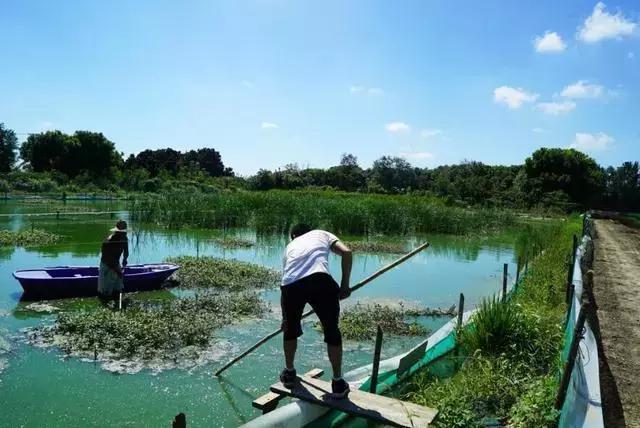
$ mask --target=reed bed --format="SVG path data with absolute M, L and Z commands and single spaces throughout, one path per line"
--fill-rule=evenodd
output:
M 265 192 L 254 192 L 244 191 L 211 193 L 173 193 L 160 196 L 147 196 L 130 202 L 129 209 L 132 220 L 156 224 L 170 228 L 191 227 L 211 228 L 252 227 L 259 233 L 287 233 L 294 223 L 301 222 L 328 229 L 336 233 L 354 235 L 389 234 L 402 235 L 414 233 L 440 233 L 460 235 L 498 230 L 515 224 L 516 216 L 507 210 L 489 209 L 470 209 L 446 205 L 438 198 L 408 195 L 384 195 L 336 192 L 332 191 L 285 191 L 274 190 Z

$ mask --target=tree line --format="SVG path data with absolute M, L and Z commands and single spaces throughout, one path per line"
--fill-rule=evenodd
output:
M 640 177 L 638 161 L 624 162 L 621 166 L 603 168 L 590 157 L 574 149 L 544 148 L 536 150 L 522 165 L 496 166 L 470 161 L 433 168 L 417 168 L 400 157 L 384 156 L 376 160 L 370 168 L 361 168 L 355 155 L 343 154 L 338 165 L 327 168 L 300 168 L 293 163 L 275 171 L 263 169 L 248 178 L 236 177 L 232 169 L 224 165 L 221 154 L 211 147 L 181 152 L 170 148 L 144 151 L 125 158 L 103 134 L 87 131 L 77 131 L 72 136 L 55 130 L 30 135 L 20 147 L 13 131 L 0 124 L 0 191 L 51 191 L 55 189 L 82 190 L 91 189 L 157 192 L 165 190 L 190 189 L 205 191 L 217 191 L 222 187 L 234 187 L 252 190 L 322 188 L 351 192 L 399 194 L 406 193 L 438 196 L 453 204 L 519 208 L 552 207 L 567 211 L 575 209 L 596 208 L 623 210 L 640 210 Z

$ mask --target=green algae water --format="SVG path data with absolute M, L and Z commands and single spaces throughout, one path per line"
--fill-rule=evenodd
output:
M 0 247 L 0 410 L 0 426 L 50 427 L 87 426 L 121 426 L 131 427 L 168 426 L 176 413 L 185 412 L 189 427 L 237 426 L 259 415 L 250 402 L 268 390 L 283 365 L 279 339 L 274 339 L 231 368 L 219 379 L 211 374 L 231 357 L 279 326 L 278 291 L 263 291 L 263 298 L 275 307 L 265 318 L 244 320 L 214 332 L 214 344 L 196 365 L 155 366 L 136 361 L 116 363 L 100 359 L 95 361 L 66 356 L 55 348 L 35 346 L 27 342 L 25 330 L 34 326 L 53 322 L 55 316 L 20 300 L 22 287 L 10 276 L 14 270 L 60 265 L 94 265 L 98 263 L 100 243 L 118 217 L 129 218 L 122 204 L 108 202 L 60 203 L 0 201 L 0 228 L 13 230 L 40 229 L 61 235 L 62 239 L 54 245 L 26 248 Z M 430 307 L 448 307 L 457 303 L 459 292 L 464 292 L 468 308 L 501 289 L 502 263 L 509 263 L 510 272 L 515 272 L 512 238 L 506 235 L 500 238 L 468 239 L 445 236 L 425 236 L 408 238 L 409 247 L 429 239 L 433 246 L 377 279 L 354 294 L 353 298 L 375 301 L 404 299 Z M 280 236 L 258 236 L 250 230 L 230 230 L 226 233 L 256 242 L 253 247 L 229 250 L 218 247 L 213 239 L 221 237 L 222 231 L 204 230 L 169 231 L 152 226 L 130 223 L 130 264 L 158 262 L 168 257 L 184 255 L 204 255 L 241 260 L 279 269 L 286 240 Z M 298 346 L 297 365 L 300 372 L 317 366 L 330 372 L 321 335 L 313 327 L 314 317 L 304 325 L 304 333 Z M 398 257 L 378 254 L 355 254 L 352 285 Z M 345 342 L 344 371 L 372 362 L 373 342 Z M 422 341 L 422 337 L 384 338 L 383 358 L 395 355 Z M 94 299 L 46 302 L 54 306 L 93 305 Z M 433 331 L 449 319 L 424 317 L 419 321 Z M 331 259 L 333 276 L 339 275 L 339 260 Z M 43 217 L 37 213 L 53 213 Z

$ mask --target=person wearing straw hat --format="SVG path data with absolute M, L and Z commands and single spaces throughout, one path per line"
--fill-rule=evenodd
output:
M 128 255 L 127 222 L 119 219 L 114 228 L 110 229 L 111 234 L 103 241 L 101 248 L 101 257 L 98 282 L 98 295 L 101 301 L 106 304 L 110 300 L 117 300 L 124 287 L 123 282 L 123 271 L 127 264 Z M 119 262 L 122 255 L 122 266 Z

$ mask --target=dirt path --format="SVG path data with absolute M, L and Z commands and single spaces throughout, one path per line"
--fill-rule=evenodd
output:
M 595 299 L 604 356 L 601 366 L 601 384 L 606 427 L 627 427 L 640 428 L 640 232 L 610 220 L 596 220 L 596 229 L 593 291 Z

